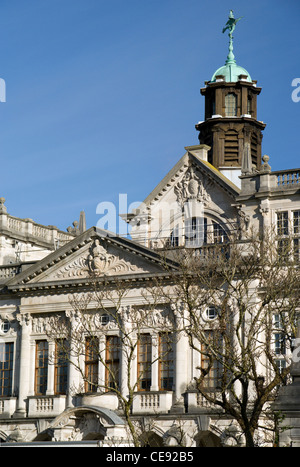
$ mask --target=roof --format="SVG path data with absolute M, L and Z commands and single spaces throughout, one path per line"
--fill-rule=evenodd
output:
M 235 61 L 232 62 L 228 63 L 227 63 L 223 66 L 217 69 L 213 75 L 211 79 L 211 82 L 216 82 L 216 77 L 219 75 L 223 75 L 225 79 L 226 82 L 235 82 L 239 81 L 239 75 L 243 75 L 247 76 L 246 81 L 251 82 L 252 82 L 251 76 L 250 75 L 246 69 L 238 65 L 237 65 Z

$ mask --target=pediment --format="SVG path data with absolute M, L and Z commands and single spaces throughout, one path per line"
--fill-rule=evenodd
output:
M 202 206 L 204 210 L 211 213 L 228 219 L 236 217 L 236 211 L 232 208 L 240 191 L 238 187 L 234 184 L 218 170 L 205 160 L 201 159 L 198 153 L 187 147 L 187 152 L 149 195 L 138 208 L 131 213 L 121 216 L 134 227 L 147 213 L 148 219 L 157 223 L 160 211 L 166 213 L 163 217 L 167 217 L 167 210 L 172 213 L 176 213 L 181 214 L 185 205 L 191 202 L 195 202 Z
M 93 227 L 64 246 L 49 255 L 9 281 L 6 285 L 10 287 L 23 284 L 29 285 L 47 283 L 52 283 L 67 282 L 98 277 L 113 276 L 122 276 L 139 275 L 161 272 L 163 271 L 162 260 L 158 254 L 127 239 L 109 235 L 108 233 Z

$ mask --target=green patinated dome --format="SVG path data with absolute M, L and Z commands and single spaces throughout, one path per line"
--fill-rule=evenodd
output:
M 216 81 L 216 76 L 221 75 L 225 76 L 225 81 L 228 82 L 235 82 L 239 81 L 239 76 L 242 75 L 247 75 L 246 81 L 251 82 L 252 82 L 251 76 L 250 75 L 245 68 L 239 66 L 233 61 L 232 63 L 228 63 L 218 69 L 213 75 L 211 79 L 211 83 Z

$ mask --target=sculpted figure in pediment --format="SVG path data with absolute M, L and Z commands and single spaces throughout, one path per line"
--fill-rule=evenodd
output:
M 100 243 L 99 239 L 95 239 L 93 246 L 91 248 L 91 253 L 88 258 L 89 266 L 92 271 L 101 271 L 105 270 L 106 267 L 111 255 L 108 254 L 106 250 Z

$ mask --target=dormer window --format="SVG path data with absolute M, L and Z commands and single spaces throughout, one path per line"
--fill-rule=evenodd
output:
M 228 117 L 233 116 L 237 116 L 237 98 L 236 94 L 232 93 L 228 93 L 225 97 L 225 116 Z

